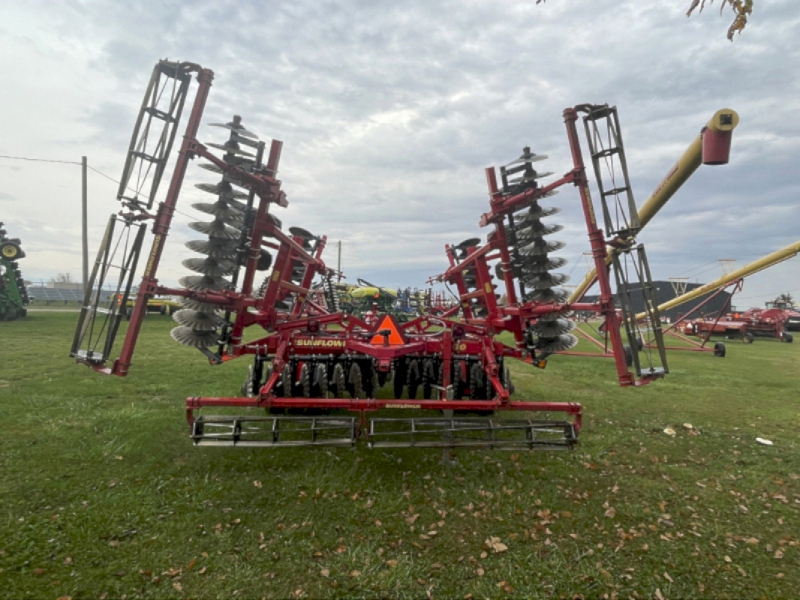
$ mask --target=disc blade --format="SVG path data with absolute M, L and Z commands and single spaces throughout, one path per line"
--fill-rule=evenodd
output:
M 470 238 L 463 241 L 455 246 L 453 247 L 457 248 L 466 250 L 466 249 L 480 245 L 480 238 Z
M 206 143 L 207 146 L 215 148 L 226 152 L 232 154 L 245 157 L 256 157 L 253 153 L 240 149 L 235 142 L 230 141 L 225 144 L 210 143 Z
M 215 217 L 215 218 L 235 227 L 241 227 L 244 223 L 244 217 L 243 213 L 224 202 L 219 202 L 215 203 L 193 203 L 192 207 L 201 212 Z
M 513 228 L 515 235 L 518 240 L 535 240 L 551 234 L 559 232 L 563 229 L 563 225 L 557 224 L 545 224 L 538 221 L 533 221 L 523 224 L 523 226 Z
M 206 313 L 210 313 L 214 312 L 220 308 L 214 304 L 204 303 L 199 301 L 192 298 L 182 298 L 181 303 L 184 308 Z
M 186 268 L 195 272 L 214 277 L 224 276 L 232 274 L 235 267 L 233 263 L 226 261 L 222 261 L 211 258 L 190 258 L 183 261 L 182 263 Z
M 212 163 L 201 163 L 197 165 L 200 166 L 199 167 L 214 173 L 220 174 L 224 173 L 222 169 L 216 165 Z
M 179 325 L 190 328 L 196 331 L 216 331 L 218 327 L 225 322 L 223 318 L 212 312 L 204 312 L 188 309 L 182 309 L 177 311 L 173 314 L 173 318 Z
M 272 254 L 265 250 L 266 249 L 261 249 L 259 259 L 257 263 L 257 270 L 262 271 L 266 271 L 271 267 L 273 260 Z
M 200 291 L 206 290 L 211 291 L 218 291 L 229 288 L 229 282 L 222 278 L 203 275 L 204 276 L 185 276 L 179 279 L 180 285 L 189 290 Z
M 235 190 L 234 190 L 229 182 L 223 180 L 216 184 L 201 183 L 195 184 L 195 187 L 209 193 L 227 198 L 232 198 L 242 200 L 246 200 L 249 194 Z
M 576 346 L 578 342 L 578 338 L 572 334 L 568 333 L 565 333 L 558 336 L 555 340 L 544 345 L 541 349 L 542 352 L 546 354 L 551 354 L 555 352 L 564 351 L 568 350 Z
M 245 129 L 243 126 L 235 124 L 231 122 L 229 123 L 210 123 L 209 126 L 211 126 L 223 128 L 233 132 L 241 136 L 253 139 L 258 139 L 257 135 Z
M 533 163 L 542 161 L 547 159 L 549 155 L 541 154 L 538 155 L 534 153 L 523 153 L 519 158 L 509 163 L 505 166 L 508 166 L 525 163 Z
M 538 290 L 542 290 L 560 285 L 569 280 L 569 276 L 565 274 L 543 272 L 545 273 L 537 273 L 523 274 L 520 278 L 527 287 Z
M 532 331 L 541 338 L 550 339 L 558 338 L 562 334 L 568 333 L 574 329 L 576 325 L 575 322 L 565 319 L 560 319 L 559 318 L 552 320 L 540 320 L 531 327 Z
M 567 264 L 567 259 L 560 257 L 546 257 L 546 255 L 532 257 L 523 257 L 526 259 L 521 261 L 518 268 L 520 273 L 529 274 L 543 273 L 560 268 Z
M 515 226 L 528 222 L 533 222 L 560 213 L 561 209 L 557 207 L 550 207 L 544 208 L 538 205 L 538 203 L 534 203 L 529 208 L 519 212 L 514 215 L 515 219 Z
M 523 256 L 534 256 L 545 255 L 550 252 L 564 248 L 565 244 L 562 242 L 549 241 L 551 242 L 543 242 L 543 240 L 538 240 L 537 242 L 531 243 L 524 243 L 519 245 L 518 250 L 519 254 Z
M 211 238 L 217 239 L 234 240 L 240 238 L 240 232 L 239 230 L 226 225 L 222 222 L 218 220 L 210 222 L 195 222 L 189 223 L 189 227 L 196 231 L 207 235 Z
M 231 260 L 236 257 L 235 244 L 233 241 L 222 240 L 215 238 L 211 240 L 189 240 L 185 245 L 190 249 L 201 254 L 204 254 L 212 258 Z
M 189 327 L 181 326 L 171 330 L 170 335 L 175 341 L 183 345 L 198 348 L 206 348 L 214 345 L 218 343 L 218 333 L 215 331 L 205 331 L 195 330 Z
M 536 290 L 526 295 L 525 301 L 534 301 L 545 304 L 550 304 L 555 303 L 560 304 L 565 302 L 569 295 L 567 291 L 562 289 L 558 289 L 548 288 L 549 289 Z
M 298 227 L 290 227 L 288 231 L 292 236 L 300 238 L 304 240 L 312 240 L 316 239 L 314 235 L 306 230 L 302 228 Z

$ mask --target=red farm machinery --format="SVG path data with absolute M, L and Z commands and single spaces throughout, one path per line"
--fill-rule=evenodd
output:
M 655 307 L 644 248 L 634 240 L 640 226 L 628 179 L 616 110 L 606 105 L 581 105 L 562 112 L 573 165 L 565 175 L 546 186 L 534 165 L 545 157 L 525 149 L 520 159 L 498 170 L 486 169 L 490 204 L 479 224 L 489 230 L 486 243 L 476 238 L 445 247 L 449 268 L 432 279 L 456 288 L 459 303 L 451 307 L 441 300 L 432 311 L 400 324 L 391 314 L 378 315 L 371 323 L 336 309 L 333 282 L 338 274 L 321 260 L 327 239 L 296 227 L 286 229 L 271 209 L 288 206 L 278 173 L 282 142 L 263 143 L 245 128 L 239 117 L 218 125 L 229 135 L 224 143 L 203 145 L 196 137 L 214 73 L 195 64 L 162 61 L 155 67 L 134 132 L 117 197 L 124 208 L 110 219 L 85 298 L 71 352 L 75 359 L 104 374 L 127 375 L 149 298 L 157 294 L 181 297 L 184 308 L 172 315 L 179 325 L 171 332 L 175 341 L 199 349 L 213 366 L 246 357 L 251 361 L 240 395 L 228 397 L 189 397 L 185 409 L 195 445 L 244 446 L 352 445 L 360 436 L 372 447 L 453 447 L 569 449 L 576 443 L 583 411 L 579 403 L 515 400 L 507 362 L 512 358 L 543 369 L 552 355 L 576 345 L 571 314 L 583 310 L 601 315 L 607 324 L 620 386 L 639 386 L 663 376 L 667 371 L 664 349 L 635 356 L 632 372 L 625 363 L 621 330 L 626 332 L 630 345 L 641 336 L 641 326 L 625 301 L 615 307 L 606 248 L 614 247 L 613 271 L 619 296 L 627 300 L 631 270 L 647 307 Z M 550 254 L 564 245 L 544 239 L 561 228 L 542 221 L 559 210 L 539 205 L 565 185 L 577 187 L 601 294 L 596 302 L 567 302 L 567 293 L 559 287 L 567 277 L 554 271 L 566 262 Z M 198 256 L 182 263 L 195 274 L 181 278 L 179 289 L 162 286 L 156 277 L 189 162 L 195 158 L 206 159 L 199 166 L 217 176 L 218 182 L 196 184 L 215 201 L 191 205 L 213 219 L 188 225 L 207 238 L 186 243 Z M 121 351 L 112 359 L 113 345 L 123 316 L 117 303 L 100 302 L 101 284 L 113 280 L 123 298 L 128 299 L 149 222 L 154 236 Z M 577 127 L 579 117 L 584 123 L 597 174 L 624 173 L 624 183 L 599 180 L 604 231 L 600 228 L 590 193 Z M 156 196 L 193 77 L 199 83 L 166 197 L 156 207 Z M 652 308 L 644 319 L 648 331 L 661 332 L 657 309 Z M 225 407 L 245 414 L 208 416 L 200 410 Z M 255 282 L 259 270 L 266 275 L 260 288 Z M 244 334 L 254 326 L 262 336 Z M 514 410 L 519 417 L 496 417 Z

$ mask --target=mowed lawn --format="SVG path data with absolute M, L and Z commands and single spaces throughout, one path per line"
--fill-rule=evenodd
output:
M 100 376 L 68 359 L 76 313 L 32 313 L 24 320 L 0 324 L 0 589 L 6 598 L 256 597 L 491 597 L 772 597 L 800 596 L 800 345 L 761 339 L 750 345 L 730 340 L 726 359 L 690 352 L 670 352 L 671 373 L 665 380 L 637 389 L 619 387 L 609 358 L 554 357 L 544 372 L 516 363 L 511 365 L 519 399 L 582 402 L 585 416 L 580 445 L 571 454 L 460 450 L 455 464 L 442 465 L 440 450 L 370 451 L 362 444 L 353 449 L 194 449 L 188 438 L 183 401 L 190 395 L 236 395 L 248 365 L 246 359 L 211 368 L 199 352 L 176 345 L 168 335 L 172 320 L 154 314 L 146 319 L 131 374 L 125 379 Z M 771 448 L 755 443 L 756 436 L 773 440 Z

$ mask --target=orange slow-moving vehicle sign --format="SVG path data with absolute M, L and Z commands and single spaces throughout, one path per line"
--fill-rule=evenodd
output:
M 370 345 L 384 345 L 387 341 L 389 345 L 401 345 L 405 343 L 405 339 L 400 330 L 394 318 L 390 315 L 385 315 L 381 320 L 375 329 L 376 333 L 371 340 Z M 385 336 L 380 333 L 382 331 L 388 331 L 389 335 Z

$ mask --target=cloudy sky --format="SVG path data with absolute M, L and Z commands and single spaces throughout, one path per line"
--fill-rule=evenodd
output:
M 524 145 L 550 156 L 546 169 L 561 175 L 571 167 L 560 111 L 580 103 L 608 103 L 618 106 L 635 196 L 641 204 L 713 113 L 726 106 L 739 112 L 730 165 L 701 168 L 642 234 L 655 279 L 682 276 L 705 282 L 721 274 L 718 258 L 735 258 L 739 266 L 800 239 L 800 48 L 800 4 L 795 0 L 759 0 L 748 28 L 731 43 L 724 38 L 730 19 L 714 7 L 687 20 L 688 0 L 551 0 L 537 6 L 534 1 L 389 2 L 376 0 L 214 1 L 141 0 L 136 2 L 6 0 L 0 4 L 0 155 L 78 162 L 84 154 L 94 169 L 118 179 L 133 125 L 153 65 L 161 58 L 198 62 L 216 73 L 204 121 L 228 120 L 235 113 L 258 135 L 285 141 L 280 174 L 290 201 L 289 209 L 276 209 L 286 226 L 297 225 L 342 242 L 347 279 L 361 277 L 386 285 L 422 286 L 427 277 L 445 270 L 444 244 L 487 233 L 476 222 L 488 205 L 483 168 L 516 159 Z M 21 237 L 28 256 L 21 265 L 27 279 L 49 278 L 63 271 L 80 278 L 80 169 L 77 165 L 0 159 L 0 217 L 12 237 Z M 575 190 L 565 190 L 551 201 L 563 210 L 549 221 L 566 226 L 555 238 L 566 242 L 567 271 L 578 281 L 585 272 L 588 243 Z M 197 236 L 186 224 L 199 216 L 190 203 L 211 198 L 186 185 L 159 276 L 170 284 L 186 272 L 179 262 L 191 254 L 182 243 Z M 740 304 L 758 304 L 783 291 L 800 296 L 800 257 L 748 280 Z M 90 250 L 93 256 L 109 214 L 116 209 L 116 184 L 90 171 Z M 214 180 L 193 164 L 187 184 Z M 222 130 L 202 127 L 201 141 L 222 141 Z

